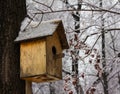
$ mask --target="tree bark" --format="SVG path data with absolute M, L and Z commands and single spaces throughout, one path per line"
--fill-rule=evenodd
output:
M 15 44 L 14 41 L 14 40 L 17 36 L 19 31 L 21 21 L 23 20 L 26 14 L 26 4 L 25 0 L 0 0 L 0 94 L 25 94 L 25 82 L 19 79 L 21 78 L 19 77 L 20 71 L 20 66 L 19 54 L 20 56 L 19 48 L 19 44 Z
M 102 38 L 102 65 L 104 69 L 103 72 L 102 76 L 103 80 L 103 81 L 104 86 L 103 84 L 104 94 L 108 94 L 108 87 L 107 74 L 105 66 L 106 68 L 106 58 L 105 45 L 105 36 L 104 23 L 103 13 L 101 11 L 101 32 L 102 36 L 101 34 Z M 102 8 L 103 7 L 103 3 L 102 2 L 104 1 L 100 0 L 100 7 Z

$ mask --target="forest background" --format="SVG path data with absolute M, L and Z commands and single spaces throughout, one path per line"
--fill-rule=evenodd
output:
M 119 30 L 120 30 L 120 0 L 25 0 L 20 1 L 18 0 L 14 1 L 5 0 L 1 0 L 0 3 L 0 63 L 0 94 L 24 94 L 25 85 L 23 81 L 19 80 L 19 63 L 15 63 L 19 61 L 19 49 L 18 45 L 14 43 L 14 40 L 18 34 L 22 32 L 23 30 L 28 28 L 32 25 L 40 24 L 43 21 L 55 19 L 62 19 L 69 45 L 69 49 L 64 50 L 65 55 L 63 59 L 63 80 L 54 82 L 46 83 L 32 83 L 32 88 L 33 94 L 119 94 L 120 92 L 120 43 L 119 45 L 120 34 Z M 26 10 L 27 7 L 27 12 Z

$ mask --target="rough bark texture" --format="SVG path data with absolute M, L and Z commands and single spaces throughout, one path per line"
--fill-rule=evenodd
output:
M 20 70 L 19 63 L 19 44 L 15 44 L 14 41 L 14 40 L 17 36 L 19 31 L 21 21 L 23 20 L 26 14 L 26 9 L 25 0 L 0 0 L 0 94 L 24 94 L 25 92 L 25 86 L 24 81 L 20 80 L 19 74 Z

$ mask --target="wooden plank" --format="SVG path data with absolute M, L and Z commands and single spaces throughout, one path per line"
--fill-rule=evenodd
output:
M 32 82 L 26 81 L 26 86 L 25 91 L 26 89 L 26 94 L 32 94 Z
M 20 47 L 21 51 L 20 66 L 20 76 L 23 77 L 27 77 L 36 75 L 45 74 L 46 72 L 46 46 L 45 39 L 40 39 L 42 40 L 36 40 L 28 42 L 21 43 L 21 49 Z
M 49 82 L 56 81 L 62 78 L 55 77 L 50 75 L 44 74 L 46 75 L 40 75 L 32 77 L 22 78 L 23 79 L 30 82 L 34 82 L 38 83 L 43 82 Z

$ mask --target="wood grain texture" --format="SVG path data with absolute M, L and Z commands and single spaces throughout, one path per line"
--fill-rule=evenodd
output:
M 26 81 L 26 85 L 25 90 L 26 88 L 26 93 L 24 94 L 32 94 L 32 82 L 28 81 Z
M 21 71 L 20 76 L 23 77 L 35 76 L 36 75 L 45 74 L 46 72 L 46 46 L 45 39 L 40 39 L 42 40 L 38 40 L 27 42 L 21 43 L 20 50 L 21 48 L 21 55 L 20 62 L 21 60 L 20 65 Z
M 47 37 L 46 41 L 47 39 L 46 43 L 48 44 L 46 44 L 47 52 L 46 50 L 47 55 L 46 53 L 47 59 L 47 72 L 48 74 L 58 78 L 62 79 L 62 58 L 59 58 L 57 59 L 53 57 L 58 54 L 62 53 L 62 49 L 59 37 L 57 33 L 58 32 L 53 32 L 55 33 L 51 36 Z M 55 47 L 56 51 L 56 53 L 54 54 L 52 50 L 53 47 Z

